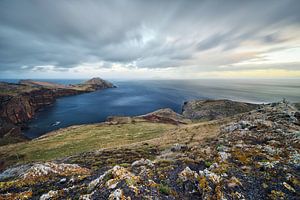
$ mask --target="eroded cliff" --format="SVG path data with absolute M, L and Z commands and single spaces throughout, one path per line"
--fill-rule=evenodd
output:
M 0 133 L 0 140 L 3 141 L 12 131 L 14 132 L 13 137 L 10 137 L 10 140 L 5 140 L 12 142 L 14 136 L 16 139 L 16 141 L 26 138 L 21 133 L 21 129 L 26 127 L 26 122 L 33 118 L 35 114 L 38 110 L 55 102 L 56 98 L 66 96 L 75 95 L 83 93 L 90 92 L 101 89 L 116 87 L 111 83 L 106 81 L 99 78 L 94 78 L 89 81 L 82 84 L 72 85 L 67 86 L 54 83 L 45 82 L 29 80 L 21 80 L 18 84 L 8 83 L 0 83 L 0 116 L 1 120 Z

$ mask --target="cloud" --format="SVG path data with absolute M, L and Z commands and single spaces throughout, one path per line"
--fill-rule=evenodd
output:
M 165 0 L 112 0 L 102 1 L 90 0 L 84 1 L 76 0 L 70 1 L 66 0 L 56 1 L 46 0 L 42 1 L 32 0 L 19 1 L 15 0 L 1 0 L 0 5 L 0 72 L 11 73 L 26 71 L 55 71 L 68 74 L 68 69 L 75 69 L 79 67 L 88 69 L 93 68 L 111 69 L 117 64 L 129 69 L 136 68 L 154 69 L 173 68 L 183 68 L 197 72 L 223 71 L 227 67 L 233 70 L 239 70 L 234 65 L 254 59 L 262 59 L 262 54 L 269 53 L 281 49 L 291 49 L 300 45 L 300 2 L 296 0 L 256 0 L 250 1 L 230 0 L 226 1 L 210 0 L 192 0 L 188 1 L 180 0 L 169 1 Z M 276 64 L 266 66 L 254 64 L 252 70 L 263 69 L 268 69 L 273 66 L 277 69 L 279 65 L 284 69 L 289 70 L 291 66 Z M 250 63 L 247 67 L 251 70 Z M 293 70 L 298 68 L 294 65 Z

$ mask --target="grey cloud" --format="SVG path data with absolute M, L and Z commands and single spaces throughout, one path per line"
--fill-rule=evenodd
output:
M 110 68 L 114 62 L 127 65 L 135 61 L 137 67 L 157 68 L 172 67 L 178 67 L 190 64 L 202 66 L 201 70 L 206 70 L 206 66 L 210 66 L 209 70 L 218 69 L 219 65 L 230 64 L 246 58 L 239 59 L 230 52 L 239 47 L 243 41 L 258 41 L 270 45 L 286 41 L 281 36 L 281 30 L 289 26 L 299 27 L 300 19 L 300 2 L 296 0 L 267 0 L 263 1 L 259 0 L 248 1 L 232 0 L 224 1 L 192 0 L 188 1 L 182 0 L 171 1 L 165 0 L 144 1 L 140 0 L 109 0 L 103 1 L 89 0 L 85 1 L 75 0 L 71 1 L 65 0 L 56 1 L 48 0 L 41 1 L 33 0 L 18 1 L 14 0 L 1 0 L 0 5 L 0 71 L 12 71 L 33 69 L 37 66 L 52 65 L 57 67 L 57 71 L 74 67 L 83 63 L 96 63 L 101 62 L 106 63 L 97 67 Z M 222 49 L 224 55 L 214 55 L 220 58 L 208 57 L 209 61 L 201 59 L 206 56 L 205 52 L 218 47 Z M 21 66 L 29 66 L 25 69 Z

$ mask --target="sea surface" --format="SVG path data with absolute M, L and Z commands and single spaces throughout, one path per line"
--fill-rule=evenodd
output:
M 74 96 L 58 98 L 54 104 L 45 108 L 38 112 L 34 119 L 29 122 L 30 129 L 25 131 L 25 135 L 31 138 L 35 138 L 51 131 L 72 125 L 102 122 L 109 116 L 115 115 L 126 116 L 131 116 L 144 114 L 162 108 L 170 108 L 179 113 L 181 112 L 184 101 L 195 99 L 228 99 L 256 103 L 263 103 L 279 101 L 285 98 L 292 102 L 300 102 L 300 79 L 282 79 L 276 80 L 268 79 L 260 80 L 256 79 L 238 80 L 221 80 L 206 79 L 202 80 L 155 80 L 129 81 L 111 80 L 118 87 Z M 83 82 L 84 80 L 53 80 L 41 80 L 65 84 L 73 84 Z M 2 81 L 16 82 L 19 80 L 3 80 Z

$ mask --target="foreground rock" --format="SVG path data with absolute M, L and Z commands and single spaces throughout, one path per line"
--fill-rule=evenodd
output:
M 240 113 L 244 113 L 253 110 L 258 107 L 258 105 L 249 103 L 239 102 L 228 100 L 194 100 L 186 102 L 185 102 L 183 106 L 183 116 L 190 119 L 199 120 L 209 120 L 220 119 L 225 117 L 229 117 Z
M 93 170 L 74 164 L 63 164 L 74 161 L 79 162 L 83 165 L 87 164 L 86 160 L 89 154 L 79 156 L 75 159 L 67 158 L 60 163 L 38 163 L 30 166 L 26 165 L 8 169 L 0 175 L 0 198 L 7 199 L 11 198 L 28 199 L 34 198 L 49 199 L 185 199 L 299 199 L 300 183 L 300 140 L 299 111 L 286 101 L 273 104 L 264 105 L 259 108 L 248 113 L 242 114 L 227 124 L 222 126 L 218 136 L 197 142 L 193 141 L 185 145 L 176 144 L 172 146 L 156 148 L 155 156 L 141 158 L 139 152 L 150 152 L 150 150 L 136 149 L 136 153 L 132 148 L 130 155 L 124 148 L 113 152 L 106 151 L 90 153 L 90 161 L 97 160 L 93 165 L 98 167 Z M 109 157 L 113 157 L 118 156 L 120 160 L 119 164 L 112 163 Z M 106 159 L 99 163 L 98 158 L 106 155 Z M 67 172 L 64 174 L 60 169 Z
M 89 81 L 82 84 L 74 85 L 68 85 L 68 86 L 52 83 L 38 81 L 28 80 L 22 80 L 17 84 L 8 83 L 0 82 L 0 143 L 7 143 L 3 140 L 13 142 L 13 137 L 18 138 L 14 141 L 19 141 L 19 138 L 24 138 L 21 132 L 22 128 L 26 127 L 26 122 L 34 117 L 35 113 L 40 109 L 48 105 L 53 104 L 56 98 L 64 96 L 76 95 L 78 94 L 95 91 L 96 90 L 114 87 L 114 85 L 110 83 L 99 78 L 94 78 Z

